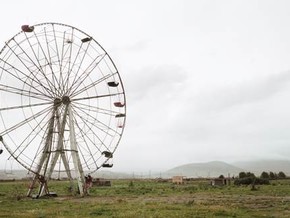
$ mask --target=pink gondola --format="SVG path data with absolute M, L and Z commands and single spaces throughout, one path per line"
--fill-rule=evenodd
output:
M 120 102 L 114 102 L 114 106 L 119 107 L 124 107 L 126 105 Z
M 33 32 L 34 31 L 34 27 L 32 26 L 26 25 L 22 25 L 21 29 L 23 30 L 21 31 L 28 32 Z

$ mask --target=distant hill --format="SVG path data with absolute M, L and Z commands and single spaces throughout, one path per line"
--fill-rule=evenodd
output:
M 135 175 L 128 173 L 119 172 L 115 172 L 103 170 L 100 170 L 92 174 L 93 178 L 98 178 L 115 179 L 124 179 L 136 177 Z
M 228 175 L 232 176 L 236 176 L 239 172 L 243 171 L 243 169 L 227 163 L 219 161 L 211 161 L 213 162 L 201 163 L 194 163 L 178 166 L 167 171 L 163 173 L 164 178 L 165 177 L 170 177 L 176 175 L 180 175 L 188 177 L 217 177 L 221 175 L 228 176 Z
M 11 180 L 15 179 L 16 180 L 21 179 L 25 179 L 29 177 L 29 174 L 28 176 L 27 171 L 23 170 L 15 170 L 7 172 L 3 171 L 5 170 L 0 170 L 0 180 Z
M 4 170 L 0 170 L 0 180 L 11 180 L 16 179 L 14 180 L 25 179 L 29 179 L 30 177 L 34 177 L 32 173 L 28 174 L 27 171 L 28 170 L 13 170 L 9 172 L 5 172 Z M 138 175 L 134 175 L 127 173 L 118 172 L 114 172 L 102 170 L 101 170 L 92 174 L 93 178 L 98 178 L 115 179 L 119 179 L 134 178 L 132 177 L 138 178 Z M 67 174 L 63 172 L 59 176 L 58 173 L 54 173 L 52 174 L 52 178 L 60 178 L 62 179 L 67 177 Z M 87 173 L 86 173 L 84 174 L 89 174 Z
M 196 178 L 201 177 L 206 178 L 213 177 L 217 177 L 221 175 L 228 176 L 238 176 L 239 172 L 253 172 L 256 176 L 260 176 L 263 171 L 267 172 L 271 171 L 275 173 L 282 171 L 288 176 L 290 176 L 290 160 L 261 160 L 257 161 L 245 161 L 235 162 L 230 164 L 220 161 L 215 161 L 203 163 L 193 163 L 182 165 L 176 167 L 163 172 L 148 174 L 140 172 L 130 173 L 130 169 L 128 169 L 128 172 L 116 172 L 104 170 L 99 170 L 91 175 L 95 178 L 117 179 L 140 178 L 155 178 L 159 177 L 166 178 L 170 178 L 173 176 L 178 175 L 185 176 L 191 178 Z M 0 170 L 0 180 L 22 179 L 23 178 L 27 179 L 33 175 L 27 173 L 27 171 L 23 170 L 14 170 L 8 173 L 3 170 Z M 61 178 L 67 177 L 65 173 L 61 174 Z M 54 178 L 58 178 L 55 172 L 53 175 Z
M 290 161 L 288 160 L 260 160 L 256 161 L 247 161 L 231 163 L 234 165 L 245 170 L 245 171 L 249 171 L 255 173 L 257 177 L 258 176 L 264 171 L 266 172 L 270 172 L 271 171 L 275 173 L 282 171 L 288 176 L 290 176 Z

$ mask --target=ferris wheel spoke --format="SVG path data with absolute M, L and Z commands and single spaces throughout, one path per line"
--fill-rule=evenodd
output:
M 64 53 L 65 42 L 66 40 L 65 35 L 66 37 L 66 32 L 63 33 L 62 44 L 61 54 L 60 63 L 60 69 L 59 82 L 61 86 L 60 85 L 60 90 L 62 90 L 62 95 L 64 94 L 63 92 L 65 89 L 64 85 L 63 70 L 63 61 L 66 54 L 70 46 L 71 46 L 71 43 L 68 43 L 68 45 L 70 45 Z
M 23 96 L 30 97 L 28 98 L 33 98 L 45 101 L 50 100 L 47 98 L 43 98 L 46 96 L 43 96 L 38 93 L 33 92 L 29 90 L 29 91 L 22 89 L 20 89 L 13 87 L 1 84 L 0 85 L 0 91 L 4 91 L 9 93 L 18 95 Z
M 95 125 L 95 124 L 90 122 L 90 121 L 87 120 L 89 119 L 84 119 L 83 117 L 78 114 L 77 115 L 79 118 L 83 123 L 90 131 L 99 141 L 100 143 L 108 149 L 107 147 L 96 133 L 92 128 L 92 126 L 94 126 L 101 131 L 107 134 L 107 132 L 100 128 L 96 126 Z M 90 124 L 91 126 L 88 125 Z M 111 134 L 110 136 L 112 136 Z
M 84 133 L 82 129 L 78 124 L 79 123 L 75 122 L 76 126 L 79 131 L 81 135 L 81 137 L 83 141 L 85 144 L 85 149 L 82 145 L 82 148 L 88 152 L 93 159 L 93 161 L 97 167 L 97 163 L 94 158 L 89 145 L 88 145 L 87 141 L 85 137 L 86 134 Z M 81 148 L 80 151 L 82 155 L 83 161 L 86 165 L 89 170 L 90 168 L 87 163 L 85 156 L 84 156 Z M 95 145 L 94 147 L 96 147 L 98 149 Z M 80 144 L 79 146 L 81 146 Z
M 116 130 L 113 129 L 109 126 L 102 122 L 96 118 L 94 117 L 90 114 L 79 108 L 77 109 L 79 110 L 88 117 L 90 118 L 95 122 L 93 122 L 88 119 L 84 120 L 83 116 L 80 116 L 74 108 L 74 110 L 81 120 L 90 124 L 93 126 L 94 126 L 101 131 L 111 136 L 112 137 L 114 136 L 110 134 L 103 129 L 104 128 L 110 130 L 116 134 L 120 135 L 119 134 Z M 100 124 L 104 127 L 102 128 L 101 128 L 97 126 L 96 127 L 96 123 Z
M 45 124 L 41 125 L 47 116 L 43 116 L 43 117 L 38 123 L 30 132 L 22 141 L 16 148 L 11 155 L 14 156 L 15 152 L 16 153 L 22 146 L 23 148 L 16 157 L 17 157 L 23 154 L 24 151 L 28 148 L 29 148 L 29 144 L 30 146 L 34 140 L 35 140 L 37 136 L 39 136 L 41 131 L 43 131 Z M 27 142 L 25 146 L 24 144 L 33 134 L 34 132 L 34 137 Z M 38 150 L 40 147 L 42 146 L 38 146 Z M 37 131 L 35 130 L 40 129 Z M 48 115 L 49 111 L 47 114 Z M 47 123 L 46 121 L 45 123 Z
M 73 48 L 72 43 L 70 43 L 69 50 L 68 65 L 68 69 L 67 78 L 62 79 L 64 80 L 63 87 L 63 91 L 64 91 L 68 89 L 68 85 L 70 84 L 68 84 L 71 71 L 70 68 L 71 70 L 71 64 L 72 56 Z M 71 34 L 71 42 L 74 39 L 74 29 L 73 27 Z
M 2 136 L 12 131 L 13 131 L 18 128 L 28 123 L 32 120 L 37 118 L 48 111 L 51 110 L 51 107 L 48 107 L 44 109 L 35 114 L 34 114 L 31 116 L 27 118 L 26 118 L 13 126 L 0 133 L 0 136 Z M 2 117 L 2 114 L 1 115 Z
M 102 125 L 103 126 L 104 130 L 101 128 L 96 126 L 96 128 L 102 131 L 102 132 L 106 132 L 104 129 L 107 129 L 108 129 L 116 133 L 117 133 L 116 131 L 109 126 L 105 124 L 96 118 L 94 117 L 84 110 L 83 110 L 80 108 L 77 109 L 82 113 L 82 115 L 81 117 L 79 114 L 79 112 L 78 114 L 75 108 L 75 110 L 76 112 L 83 121 L 87 122 L 92 125 L 95 126 L 96 124 L 97 123 Z M 83 116 L 84 114 L 87 118 L 88 117 L 85 121 L 83 118 L 85 116 Z M 89 117 L 90 119 L 90 120 L 88 119 Z M 111 134 L 110 136 L 112 136 Z M 94 121 L 91 121 L 92 120 Z
M 66 90 L 69 90 L 69 85 L 70 87 L 69 80 L 70 76 L 75 65 L 76 61 L 77 60 L 83 45 L 83 42 L 79 47 L 79 48 L 76 55 L 75 54 L 74 60 L 72 64 L 73 65 L 69 64 L 69 66 L 67 76 L 65 79 L 66 81 L 64 86 L 66 87 Z M 70 55 L 70 59 L 71 61 L 72 55 L 71 57 L 72 53 L 72 49 L 71 47 Z M 70 63 L 70 61 L 68 62 Z
M 32 169 L 33 167 L 34 166 L 41 155 L 43 151 L 43 147 L 39 146 L 38 147 L 33 157 L 32 159 L 31 157 L 31 163 L 29 165 L 29 169 Z M 43 144 L 44 139 L 43 138 L 40 144 Z
M 37 173 L 35 172 L 30 168 L 28 167 L 29 163 L 28 161 L 31 161 L 31 159 L 28 155 L 24 154 L 20 157 L 13 157 L 17 162 L 18 160 L 18 164 L 19 162 L 24 168 L 33 173 Z
M 107 109 L 94 106 L 88 104 L 78 103 L 78 106 L 75 107 L 85 110 L 89 112 L 91 111 L 93 112 L 102 114 L 110 116 L 114 116 L 120 112 L 112 110 Z
M 32 171 L 31 170 L 27 165 L 27 162 L 19 160 L 19 158 L 17 158 L 11 155 L 10 157 L 6 160 L 9 160 L 11 156 L 16 160 L 19 164 L 29 171 L 34 172 Z M 3 143 L 5 147 L 8 151 L 10 154 L 12 153 L 12 151 L 5 142 L 4 143 L 2 139 L 2 143 Z M 27 155 L 22 155 L 25 157 L 27 157 Z M 9 138 L 11 138 L 10 136 Z
M 37 56 L 35 50 L 34 50 L 32 45 L 29 39 L 29 36 L 28 38 L 26 32 L 25 34 L 26 38 L 30 46 L 32 53 L 33 51 L 34 56 L 38 63 L 38 68 L 39 72 L 41 72 L 43 76 L 46 80 L 47 84 L 49 87 L 50 93 L 53 94 L 52 89 L 53 85 L 49 79 L 47 78 L 46 74 L 41 66 L 40 59 L 39 61 L 39 56 Z M 36 64 L 35 65 L 36 67 Z
M 99 95 L 87 97 L 77 98 L 71 100 L 71 102 L 74 102 L 78 101 L 91 99 L 104 98 L 116 96 L 117 96 L 125 93 L 122 92 L 120 93 L 115 93 L 103 95 Z
M 97 67 L 107 54 L 107 53 L 100 55 L 92 61 L 88 67 L 83 71 L 86 73 L 81 74 L 78 78 L 71 86 L 72 87 L 68 90 L 71 94 L 75 95 L 74 94 L 80 86 L 80 85 L 84 83 L 84 82 L 90 75 L 96 67 Z M 103 81 L 108 75 L 108 78 L 114 75 L 115 74 L 111 74 L 104 76 L 97 81 Z M 74 89 L 72 92 L 71 90 L 74 88 Z M 102 57 L 99 59 L 97 58 Z M 99 83 L 97 82 L 97 83 L 95 85 Z M 75 86 L 77 87 L 74 87 Z
M 89 41 L 85 50 L 84 52 L 83 50 L 83 55 L 81 59 L 81 61 L 76 72 L 73 80 L 71 84 L 71 88 L 69 88 L 69 92 L 71 89 L 74 85 L 77 80 L 75 79 L 77 79 L 77 75 L 78 75 L 82 65 L 87 53 L 88 49 L 90 45 L 91 41 Z M 83 71 L 86 72 L 86 71 L 87 70 Z M 78 80 L 80 78 L 79 76 Z M 83 75 L 82 73 L 81 75 Z
M 29 107 L 44 106 L 44 105 L 53 104 L 50 102 L 46 102 L 44 103 L 29 104 L 25 105 L 13 106 L 10 107 L 0 108 L 0 111 L 11 110 L 17 109 L 21 109 Z
M 72 83 L 70 89 L 69 87 L 68 92 L 74 93 L 79 87 L 83 82 L 84 81 L 88 78 L 93 70 L 99 65 L 102 60 L 106 57 L 107 53 L 106 53 L 98 55 L 95 59 L 94 57 L 92 61 L 84 71 L 84 73 L 80 74 L 80 75 L 77 80 L 76 77 L 77 79 L 77 74 L 76 74 L 74 79 Z M 73 87 L 76 86 L 75 88 Z M 74 89 L 73 91 L 71 90 Z
M 13 53 L 22 64 L 28 71 L 32 76 L 33 76 L 32 81 L 36 82 L 44 88 L 48 93 L 52 94 L 51 90 L 45 86 L 44 86 L 43 82 L 40 81 L 35 74 L 34 74 L 32 69 L 29 68 L 32 66 L 28 67 L 24 62 L 24 59 L 27 63 L 28 62 L 35 67 L 41 72 L 42 70 L 35 64 L 31 58 L 27 53 L 21 46 L 17 41 L 13 40 L 16 44 L 21 50 L 24 55 L 25 53 L 25 55 L 28 59 L 23 58 L 20 54 L 16 54 L 16 53 L 8 44 L 7 46 Z M 28 75 L 26 74 L 25 74 L 26 76 Z
M 51 65 L 52 63 L 51 64 L 51 59 L 50 57 L 48 58 L 41 43 L 40 42 L 38 35 L 35 32 L 34 34 L 35 38 L 37 41 L 40 49 L 48 66 L 51 71 L 52 75 L 52 76 L 53 81 L 55 79 L 54 76 L 55 78 L 54 72 Z M 50 87 L 51 91 L 52 92 L 54 97 L 56 96 L 56 92 L 58 91 L 56 88 L 54 83 L 50 81 L 51 80 L 47 77 L 45 72 L 43 72 L 43 75 Z M 47 40 L 46 32 L 45 31 L 46 44 L 48 43 Z M 52 91 L 54 90 L 55 92 Z M 48 52 L 49 54 L 49 51 Z
M 83 128 L 78 127 L 79 131 L 82 132 L 84 137 L 88 139 L 87 140 L 91 142 L 91 144 L 95 146 L 95 147 L 100 153 L 102 152 L 99 147 L 96 146 L 94 141 L 89 137 L 87 133 L 84 132 Z M 84 122 L 84 125 L 88 127 L 90 130 L 91 134 L 93 134 L 98 140 L 102 145 L 106 147 L 106 146 L 103 142 L 98 136 L 91 128 L 82 117 L 78 117 Z M 77 119 L 76 117 L 75 119 Z
M 53 28 L 53 32 L 55 44 L 56 50 L 55 48 L 56 52 L 58 61 L 60 69 L 60 74 L 62 70 L 61 68 L 61 66 L 60 62 L 61 64 L 59 50 L 58 48 L 57 39 L 56 37 L 54 25 L 51 27 Z M 60 79 L 58 79 L 56 80 L 60 82 Z M 60 83 L 59 86 L 60 88 Z
M 113 77 L 116 73 L 114 74 L 108 74 L 104 76 L 98 80 L 86 86 L 79 90 L 80 91 L 75 92 L 80 85 L 77 87 L 76 88 L 71 94 L 71 97 L 74 97 L 94 87 L 104 81 L 105 81 L 111 77 Z
M 0 69 L 1 69 L 9 74 L 13 77 L 20 81 L 21 83 L 25 83 L 26 84 L 30 87 L 44 96 L 45 96 L 49 98 L 51 97 L 40 90 L 38 89 L 33 85 L 23 81 L 20 77 L 19 77 L 17 72 L 18 72 L 28 79 L 32 82 L 36 82 L 40 87 L 42 87 L 45 91 L 46 89 L 43 84 L 39 81 L 35 81 L 35 79 L 27 75 L 23 72 L 17 68 L 16 68 L 2 59 L 0 59 L 0 61 L 2 61 L 10 67 L 15 71 L 16 71 L 15 73 L 11 72 L 7 69 L 1 66 L 0 65 Z
M 53 69 L 51 63 L 52 65 L 52 60 L 51 53 L 49 48 L 50 46 L 49 41 L 47 37 L 47 32 L 45 27 L 44 30 L 46 42 L 48 55 L 48 61 L 50 62 L 48 62 L 52 75 L 52 83 L 55 90 L 55 93 L 58 93 L 59 96 L 60 94 L 57 88 L 56 83 L 58 84 L 58 87 L 60 87 L 59 81 L 58 80 Z

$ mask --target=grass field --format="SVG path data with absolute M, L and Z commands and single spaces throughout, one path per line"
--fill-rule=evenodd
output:
M 256 190 L 252 190 L 250 186 L 233 186 L 213 187 L 209 185 L 209 181 L 203 180 L 191 181 L 181 185 L 175 185 L 170 182 L 158 182 L 154 180 L 112 180 L 112 187 L 93 187 L 90 191 L 90 195 L 86 197 L 82 198 L 69 192 L 69 184 L 65 181 L 51 181 L 49 184 L 50 190 L 57 193 L 59 197 L 51 198 L 32 199 L 25 197 L 28 185 L 28 181 L 0 182 L 0 217 L 36 217 L 40 218 L 53 217 L 164 217 L 280 217 L 290 217 L 290 180 L 281 180 L 271 181 L 270 185 L 257 186 Z

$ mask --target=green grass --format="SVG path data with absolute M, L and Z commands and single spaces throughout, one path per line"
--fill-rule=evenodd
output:
M 183 185 L 174 185 L 170 182 L 164 183 L 159 183 L 153 180 L 112 180 L 112 187 L 93 187 L 90 191 L 90 195 L 83 198 L 69 192 L 69 183 L 66 181 L 50 181 L 49 186 L 51 191 L 57 192 L 58 197 L 54 198 L 49 198 L 33 199 L 25 197 L 28 186 L 28 181 L 0 182 L 0 217 L 36 217 L 40 218 L 53 217 L 152 217 L 265 217 L 290 217 L 290 180 L 284 180 L 272 181 L 270 185 L 257 186 L 257 190 L 252 191 L 250 186 L 232 186 L 214 187 L 210 186 L 208 181 L 193 181 Z

